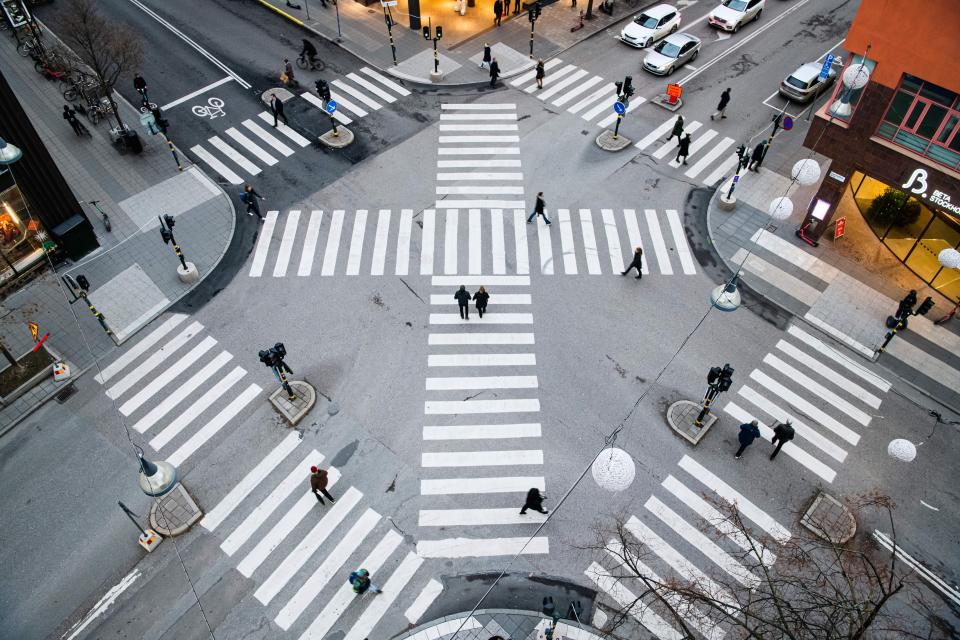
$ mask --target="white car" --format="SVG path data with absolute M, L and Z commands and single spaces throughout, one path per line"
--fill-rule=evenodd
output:
M 722 4 L 712 11 L 708 17 L 708 23 L 712 26 L 735 33 L 744 25 L 759 18 L 765 5 L 765 0 L 723 0 Z
M 621 41 L 631 46 L 642 48 L 648 47 L 658 40 L 676 31 L 680 24 L 681 19 L 679 9 L 667 4 L 660 4 L 647 9 L 633 19 L 622 31 L 620 37 Z

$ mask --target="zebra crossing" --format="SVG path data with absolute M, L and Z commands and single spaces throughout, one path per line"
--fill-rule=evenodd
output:
M 482 318 L 472 309 L 467 321 L 456 313 L 430 312 L 421 463 L 421 492 L 417 553 L 424 557 L 454 558 L 549 554 L 548 536 L 529 537 L 546 516 L 537 512 L 518 514 L 526 493 L 533 486 L 545 491 L 541 424 L 535 421 L 541 407 L 538 397 L 539 381 L 532 368 L 536 366 L 532 313 L 525 312 L 531 303 L 529 276 L 433 276 L 430 306 L 449 309 L 458 286 L 462 284 L 474 291 L 481 285 L 489 289 L 491 309 Z
M 791 539 L 790 531 L 734 487 L 686 454 L 679 462 L 675 474 L 668 475 L 644 504 L 640 515 L 631 514 L 624 524 L 626 539 L 612 539 L 605 545 L 606 557 L 592 561 L 584 573 L 587 578 L 657 637 L 663 640 L 682 640 L 686 636 L 676 627 L 671 613 L 652 597 L 637 598 L 648 589 L 630 567 L 659 583 L 669 583 L 674 577 L 692 583 L 732 611 L 736 609 L 736 601 L 727 584 L 737 583 L 746 589 L 753 589 L 762 580 L 753 568 L 761 562 L 768 567 L 776 561 L 776 548 L 770 549 Z M 705 611 L 697 608 L 675 593 L 661 592 L 664 599 L 676 610 L 687 626 L 710 640 L 723 640 L 726 630 Z M 747 529 L 763 532 L 754 536 L 735 526 L 718 506 L 735 505 Z M 729 577 L 723 586 L 712 576 L 719 572 Z M 670 539 L 680 538 L 679 544 Z
M 565 64 L 557 57 L 544 62 L 545 76 L 542 89 L 537 88 L 534 69 L 510 81 L 510 85 L 579 117 L 602 128 L 612 127 L 617 119 L 612 105 L 618 100 L 615 83 L 571 64 Z M 702 130 L 703 122 L 692 121 L 685 124 L 684 132 L 692 135 L 688 168 L 684 172 L 685 178 L 701 179 L 703 184 L 712 185 L 733 173 L 738 159 L 733 149 L 735 140 L 712 129 Z M 634 146 L 641 151 L 652 149 L 652 158 L 661 161 L 670 158 L 667 162 L 673 169 L 681 165 L 675 159 L 678 143 L 675 138 L 669 142 L 663 142 L 673 127 L 676 117 L 672 115 L 642 137 Z M 632 98 L 626 109 L 627 115 L 646 102 L 645 98 L 637 96 Z M 661 143 L 653 149 L 657 142 Z
M 118 405 L 119 412 L 132 422 L 131 429 L 150 436 L 149 445 L 173 466 L 179 466 L 217 435 L 263 390 L 255 383 L 242 384 L 248 372 L 241 366 L 232 364 L 233 354 L 218 348 L 216 338 L 206 335 L 202 323 L 188 320 L 185 314 L 172 314 L 139 341 L 102 369 L 94 379 L 104 387 L 106 395 Z
M 230 126 L 219 135 L 210 136 L 205 143 L 192 146 L 190 152 L 230 184 L 239 185 L 247 181 L 243 176 L 258 176 L 263 168 L 276 165 L 280 159 L 291 156 L 299 149 L 309 146 L 313 142 L 282 122 L 273 127 L 273 117 L 270 111 L 265 110 L 235 126 Z M 357 72 L 352 72 L 331 81 L 331 97 L 338 105 L 333 117 L 342 125 L 348 125 L 410 94 L 406 88 L 368 67 L 363 67 Z M 322 112 L 325 123 L 326 113 L 320 98 L 307 90 L 298 95 Z
M 249 277 L 323 276 L 344 275 L 427 275 L 488 274 L 597 275 L 619 273 L 632 258 L 634 246 L 644 248 L 643 273 L 694 275 L 697 270 L 679 212 L 674 209 L 556 209 L 548 212 L 555 224 L 526 225 L 527 212 L 522 209 L 426 209 L 415 214 L 413 209 L 357 210 L 349 213 L 342 209 L 286 212 L 282 221 L 278 210 L 267 211 L 248 272 Z
M 780 422 L 791 422 L 795 430 L 796 438 L 784 445 L 780 452 L 826 482 L 834 481 L 837 466 L 845 461 L 850 448 L 858 445 L 861 431 L 869 426 L 882 401 L 880 396 L 890 389 L 890 383 L 797 326 L 791 325 L 772 351 L 765 355 L 760 365 L 749 373 L 746 381 L 736 389 L 736 397 L 727 402 L 722 410 L 740 424 L 756 419 L 761 434 L 768 442 L 773 436 L 773 428 Z

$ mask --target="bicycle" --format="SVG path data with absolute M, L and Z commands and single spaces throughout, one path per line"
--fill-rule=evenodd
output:
M 100 201 L 95 200 L 93 201 L 87 201 L 86 204 L 92 205 L 98 212 L 102 217 L 105 228 L 107 232 L 112 232 L 112 226 L 108 215 L 100 206 Z
M 87 76 L 81 72 L 79 77 L 67 80 L 68 84 L 62 92 L 64 99 L 70 102 L 74 102 L 81 97 L 88 98 L 90 91 L 98 87 L 98 83 L 94 78 Z
M 312 71 L 324 71 L 326 67 L 325 63 L 318 57 L 308 58 L 302 51 L 296 60 L 297 66 L 301 69 L 308 69 Z
M 18 44 L 17 49 L 18 54 L 24 57 L 35 57 L 41 55 L 42 51 L 42 46 L 38 38 L 34 36 Z
M 100 120 L 108 115 L 113 113 L 112 107 L 108 98 L 102 97 L 97 103 L 93 103 L 88 106 L 85 113 L 94 125 L 98 124 Z

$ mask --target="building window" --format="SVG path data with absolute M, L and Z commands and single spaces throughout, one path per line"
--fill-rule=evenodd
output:
M 13 183 L 9 172 L 0 172 L 0 284 L 18 276 L 43 259 L 47 237 L 39 221 L 31 216 L 23 196 L 18 187 Z
M 953 169 L 960 168 L 960 106 L 960 95 L 916 77 L 905 74 L 876 132 L 878 136 Z

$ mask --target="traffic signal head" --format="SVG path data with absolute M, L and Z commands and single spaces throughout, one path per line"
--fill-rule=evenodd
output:
M 286 352 L 285 347 L 283 343 L 278 342 L 274 345 L 273 350 L 277 357 L 281 359 L 286 356 Z
M 269 367 L 274 367 L 274 361 L 272 349 L 262 350 L 258 352 L 259 360 L 264 364 Z
M 920 305 L 916 311 L 916 315 L 926 315 L 934 305 L 934 302 L 931 297 L 927 297 Z
M 422 32 L 425 39 L 426 40 L 430 40 L 430 27 L 426 26 L 422 28 Z
M 742 160 L 743 157 L 746 151 L 746 149 L 745 145 L 741 144 L 737 149 L 736 151 L 736 155 Z
M 538 0 L 534 5 L 536 17 L 539 18 L 541 14 L 542 9 L 542 5 Z
M 89 291 L 90 287 L 89 281 L 86 277 L 82 275 L 78 275 L 76 278 L 77 285 L 84 291 Z
M 173 235 L 170 230 L 164 227 L 161 227 L 160 231 L 163 240 L 165 244 L 169 243 L 172 239 Z
M 623 82 L 619 81 L 615 81 L 616 92 L 618 97 L 618 100 L 623 94 Z
M 175 220 L 173 216 L 169 214 L 164 214 L 163 219 L 168 229 L 172 229 L 175 224 Z
M 628 97 L 633 95 L 635 93 L 635 89 L 632 85 L 632 76 L 626 76 L 623 84 L 624 92 Z
M 720 376 L 722 371 L 720 367 L 712 367 L 708 373 L 708 384 L 714 384 Z
M 325 81 L 321 79 L 315 82 L 316 91 L 323 101 L 331 101 L 331 94 L 329 84 Z
M 723 392 L 728 391 L 732 384 L 732 376 L 734 369 L 729 364 L 725 364 L 720 374 L 718 385 L 719 391 Z
M 435 29 L 435 36 L 438 41 L 442 38 L 442 26 L 438 25 Z

